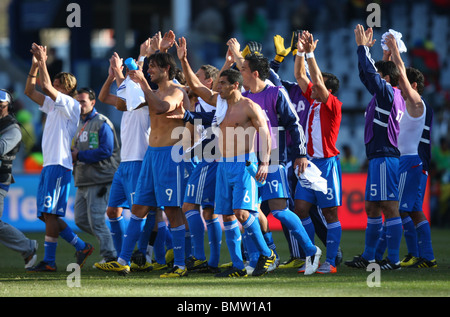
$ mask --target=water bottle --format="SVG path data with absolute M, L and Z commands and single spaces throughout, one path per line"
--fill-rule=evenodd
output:
M 133 58 L 130 57 L 126 59 L 125 62 L 126 67 L 130 70 L 137 70 L 138 68 L 138 67 Z
M 261 182 L 257 180 L 256 181 L 256 177 L 255 177 L 258 170 L 258 168 L 256 164 L 254 162 L 246 161 L 246 169 L 249 174 L 254 178 L 255 178 L 256 182 L 257 186 L 260 187 L 265 185 L 266 181 Z

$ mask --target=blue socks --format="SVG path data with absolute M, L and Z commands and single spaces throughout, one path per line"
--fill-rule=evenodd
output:
M 185 213 L 188 224 L 192 242 L 193 246 L 193 254 L 196 259 L 200 260 L 204 260 L 206 259 L 205 255 L 204 242 L 205 229 L 203 221 L 200 214 L 199 210 L 190 210 Z
M 154 243 L 153 252 L 155 257 L 155 261 L 160 264 L 165 264 L 165 255 L 166 251 L 165 246 L 166 234 L 168 230 L 165 221 L 160 221 L 162 222 L 158 222 L 158 230 Z
M 314 227 L 312 223 L 311 218 L 305 218 L 305 222 L 308 227 L 305 227 L 303 223 L 297 215 L 287 208 L 283 210 L 276 210 L 272 211 L 273 216 L 281 222 L 290 232 L 296 239 L 300 244 L 307 256 L 311 256 L 316 253 L 317 249 L 313 243 L 314 239 Z
M 242 257 L 241 244 L 241 234 L 239 229 L 238 220 L 234 220 L 229 222 L 224 222 L 224 228 L 227 246 L 229 251 L 232 262 L 234 267 L 240 270 L 245 268 Z
M 174 228 L 170 228 L 173 236 L 173 242 L 174 248 L 173 246 L 174 256 L 174 266 L 178 266 L 181 270 L 185 268 L 185 251 L 186 235 L 186 231 L 185 226 L 184 224 Z
M 43 261 L 53 266 L 55 265 L 56 254 L 57 242 L 54 242 L 44 241 L 44 256 Z
M 44 256 L 43 261 L 51 265 L 55 265 L 56 256 L 57 242 L 57 238 L 51 238 L 46 236 L 44 243 Z M 86 243 L 76 235 L 70 227 L 66 225 L 66 228 L 62 230 L 59 234 L 59 236 L 69 243 L 74 246 L 77 251 L 84 249 L 86 247 Z M 49 241 L 53 239 L 55 241 Z
M 308 218 L 301 219 L 302 226 L 303 226 L 312 243 L 314 244 L 315 242 L 315 229 L 314 224 L 311 218 L 310 217 L 306 217 Z
M 420 257 L 424 258 L 429 261 L 434 260 L 434 254 L 431 241 L 431 236 L 429 222 L 425 220 L 415 226 L 414 226 L 413 222 L 409 216 L 402 218 L 402 223 L 405 240 L 407 245 L 408 253 L 416 257 Z M 386 226 L 383 227 L 383 232 L 378 243 L 376 254 L 376 260 L 381 260 L 385 251 L 387 247 L 386 232 Z
M 246 254 L 246 258 L 249 262 L 249 266 L 255 268 L 260 255 L 259 251 L 254 242 L 247 231 L 243 231 L 245 232 L 242 235 L 243 243 L 245 251 L 244 253 Z
M 268 256 L 272 254 L 271 250 L 267 245 L 262 234 L 259 222 L 258 217 L 250 213 L 248 218 L 247 219 L 244 223 L 242 223 L 243 228 L 248 232 L 250 238 L 251 238 L 261 255 Z
M 386 237 L 386 227 L 384 223 L 382 227 L 382 232 L 380 236 L 379 240 L 377 244 L 375 255 L 375 259 L 376 261 L 380 261 L 384 259 L 384 254 L 386 250 L 387 246 Z
M 394 264 L 400 262 L 399 256 L 399 252 L 402 234 L 403 229 L 402 226 L 402 222 L 400 217 L 394 217 L 386 220 L 386 238 L 388 253 L 387 258 Z
M 327 238 L 326 249 L 327 247 L 326 254 L 326 261 L 332 265 L 334 267 L 336 267 L 335 261 L 340 243 L 341 239 L 342 231 L 341 224 L 338 220 L 337 222 L 327 224 Z
M 375 255 L 376 249 L 377 244 L 382 231 L 383 221 L 381 216 L 377 217 L 368 217 L 367 221 L 367 225 L 365 233 L 365 248 L 362 257 L 367 260 L 370 261 L 375 259 Z
M 430 227 L 429 222 L 426 220 L 423 221 L 417 224 L 416 228 L 417 234 L 418 239 L 419 251 L 420 256 L 429 261 L 434 260 L 434 254 L 432 246 Z
M 407 247 L 408 253 L 415 257 L 419 257 L 419 252 L 417 240 L 417 234 L 415 226 L 411 218 L 412 217 L 407 216 L 402 218 L 403 233 L 405 238 L 405 240 Z
M 110 229 L 114 246 L 118 255 L 121 253 L 124 232 L 125 230 L 125 226 L 123 216 L 122 216 L 115 218 L 111 218 L 109 219 Z
M 205 220 L 207 227 L 208 236 L 209 240 L 210 253 L 210 257 L 208 261 L 208 265 L 212 267 L 218 267 L 219 263 L 221 246 L 222 240 L 222 228 L 220 223 L 219 218 L 215 218 L 211 220 Z
M 127 228 L 126 235 L 123 240 L 122 249 L 118 261 L 123 265 L 130 265 L 130 260 L 136 244 L 139 239 L 142 230 L 145 222 L 145 218 L 140 218 L 132 214 Z
M 276 251 L 276 246 L 273 239 L 272 232 L 268 231 L 270 232 L 263 232 L 263 236 L 265 241 L 269 248 L 273 251 L 277 258 L 278 258 L 278 255 Z
M 78 237 L 72 230 L 69 226 L 65 226 L 67 227 L 58 234 L 63 238 L 63 239 L 69 243 L 74 246 L 77 251 L 84 249 L 86 246 L 85 242 Z
M 148 214 L 144 225 L 138 241 L 138 250 L 145 255 L 146 253 L 151 233 L 152 232 L 155 225 L 156 219 L 156 213 L 154 212 L 149 212 Z

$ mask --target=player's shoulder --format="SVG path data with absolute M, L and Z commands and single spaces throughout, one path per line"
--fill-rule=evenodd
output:
M 253 107 L 258 105 L 258 104 L 249 98 L 244 96 L 242 96 L 239 102 L 239 106 L 246 107 Z

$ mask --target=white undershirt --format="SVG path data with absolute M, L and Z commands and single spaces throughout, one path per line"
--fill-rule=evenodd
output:
M 419 117 L 415 118 L 410 116 L 406 108 L 405 114 L 402 117 L 400 123 L 400 130 L 398 138 L 398 148 L 402 156 L 405 155 L 418 155 L 418 148 L 425 124 L 426 110 L 425 104 L 423 114 Z
M 72 164 L 71 145 L 72 140 L 75 135 L 80 117 L 81 108 L 79 103 L 73 98 L 67 95 L 58 92 L 57 98 L 54 102 L 50 97 L 46 96 L 43 105 L 39 109 L 47 115 L 43 132 L 42 144 L 43 162 L 43 166 L 54 165 L 60 165 L 72 170 L 73 166 Z

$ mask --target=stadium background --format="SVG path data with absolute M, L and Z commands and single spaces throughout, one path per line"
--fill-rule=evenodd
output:
M 107 75 L 109 58 L 115 50 L 122 57 L 137 57 L 140 43 L 158 31 L 174 30 L 177 37 L 184 36 L 188 39 L 190 63 L 194 69 L 207 62 L 221 68 L 226 50 L 226 41 L 231 37 L 237 37 L 243 48 L 248 40 L 255 40 L 263 43 L 263 54 L 270 59 L 275 55 L 273 36 L 278 34 L 284 37 L 286 46 L 290 45 L 292 32 L 296 29 L 308 29 L 319 41 L 315 54 L 321 70 L 336 74 L 340 80 L 340 89 L 337 95 L 343 103 L 343 117 L 337 145 L 344 163 L 344 148 L 348 148 L 353 159 L 343 166 L 344 202 L 339 212 L 343 229 L 365 229 L 364 198 L 365 172 L 366 163 L 363 139 L 364 111 L 370 97 L 359 81 L 356 58 L 356 47 L 353 30 L 357 23 L 365 25 L 369 14 L 366 10 L 368 4 L 374 2 L 381 5 L 381 27 L 374 27 L 374 37 L 378 40 L 371 52 L 375 60 L 380 59 L 382 55 L 380 44 L 382 34 L 391 28 L 402 33 L 408 52 L 401 55 L 406 65 L 418 68 L 425 74 L 427 82 L 424 97 L 433 107 L 435 114 L 433 130 L 433 166 L 424 207 L 432 226 L 450 226 L 450 152 L 449 147 L 450 89 L 450 0 L 413 1 L 399 0 L 366 1 L 362 0 L 299 0 L 295 1 L 189 0 L 156 1 L 152 0 L 82 0 L 76 1 L 54 0 L 0 0 L 0 87 L 13 91 L 16 102 L 17 116 L 27 131 L 24 135 L 24 144 L 14 166 L 17 183 L 11 186 L 2 220 L 26 231 L 39 231 L 44 229 L 43 224 L 36 220 L 36 191 L 41 160 L 40 139 L 43 118 L 35 105 L 23 93 L 31 59 L 30 46 L 34 42 L 46 45 L 53 50 L 48 60 L 52 74 L 59 70 L 70 71 L 76 75 L 80 86 L 90 86 L 98 93 Z M 118 132 L 121 115 L 111 106 L 97 102 L 96 108 L 112 120 Z M 72 12 L 66 8 L 70 2 L 80 5 L 80 27 L 68 27 L 67 19 Z M 295 81 L 293 74 L 293 57 L 289 56 L 284 61 L 279 72 L 283 79 Z M 66 219 L 73 225 L 73 188 Z M 273 220 L 270 228 L 277 229 L 279 224 Z

